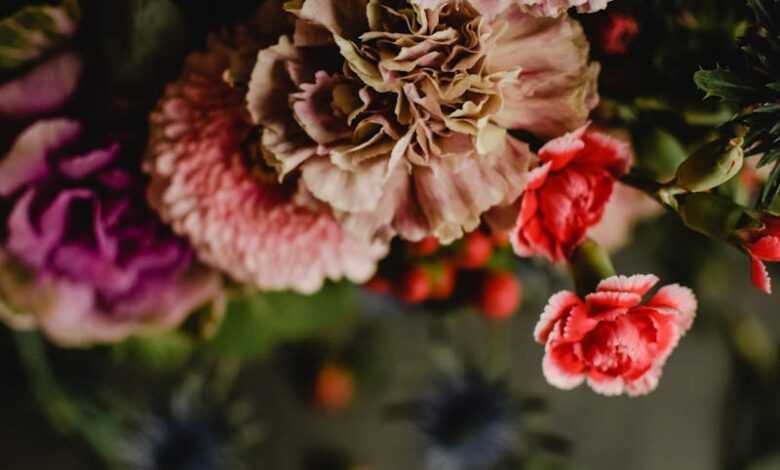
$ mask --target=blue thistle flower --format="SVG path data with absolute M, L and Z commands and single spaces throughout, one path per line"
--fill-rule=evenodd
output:
M 426 437 L 425 466 L 426 470 L 478 470 L 490 468 L 509 454 L 516 440 L 515 412 L 508 392 L 503 383 L 491 383 L 477 370 L 471 370 L 460 375 L 440 380 L 420 403 L 417 419 L 418 426 Z
M 191 390 L 184 389 L 175 393 L 169 406 L 157 413 L 146 413 L 136 416 L 131 427 L 130 437 L 120 446 L 120 459 L 128 470 L 241 470 L 246 468 L 240 461 L 238 456 L 242 447 L 237 433 L 238 425 L 227 418 L 230 413 L 230 406 L 223 410 L 205 406 L 200 396 Z M 249 424 L 243 431 L 247 430 L 253 425 Z

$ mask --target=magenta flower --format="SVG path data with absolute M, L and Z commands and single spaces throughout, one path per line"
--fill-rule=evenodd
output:
M 4 269 L 0 287 L 6 304 L 18 312 L 1 314 L 15 326 L 38 326 L 57 343 L 68 347 L 119 340 L 131 334 L 153 332 L 176 327 L 190 312 L 219 295 L 221 284 L 218 276 L 192 268 L 192 253 L 186 242 L 176 237 L 146 204 L 144 193 L 145 185 L 138 172 L 123 166 L 119 141 L 93 141 L 82 124 L 71 119 L 58 118 L 38 121 L 19 135 L 10 151 L 0 162 L 0 211 L 4 222 L 0 230 L 0 249 Z M 21 277 L 8 274 L 12 267 L 27 274 Z
M 658 281 L 655 275 L 636 275 L 631 277 L 615 276 L 602 281 L 594 292 L 582 299 L 572 292 L 564 291 L 551 297 L 535 329 L 534 335 L 537 342 L 545 345 L 546 351 L 543 362 L 543 372 L 550 385 L 566 390 L 575 388 L 586 380 L 595 392 L 605 395 L 619 395 L 625 393 L 634 396 L 648 394 L 657 387 L 664 365 L 681 338 L 691 327 L 697 307 L 697 301 L 690 289 L 676 285 L 664 286 L 647 301 L 642 300 Z

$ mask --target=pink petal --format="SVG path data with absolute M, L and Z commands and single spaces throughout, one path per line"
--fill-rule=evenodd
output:
M 619 292 L 634 293 L 643 296 L 659 282 L 659 278 L 652 274 L 643 275 L 639 274 L 638 275 L 628 276 L 620 275 L 611 277 L 600 282 L 596 291 L 603 292 L 612 291 Z
M 551 347 L 549 342 L 542 364 L 543 374 L 550 385 L 563 390 L 570 390 L 575 388 L 581 384 L 585 379 L 585 367 L 576 351 L 577 345 L 570 344 L 556 347 Z
M 538 200 L 536 191 L 530 190 L 523 195 L 519 216 L 517 222 L 516 230 L 521 230 L 524 225 L 535 216 L 538 209 Z
M 582 137 L 590 125 L 590 123 L 586 123 L 585 125 L 574 131 L 552 140 L 542 147 L 539 152 L 540 158 L 552 165 L 552 171 L 558 171 L 567 166 L 585 147 L 585 143 L 582 139 Z
M 624 380 L 620 377 L 615 377 L 603 374 L 594 369 L 589 371 L 587 381 L 592 390 L 597 393 L 606 396 L 620 396 L 624 391 Z
M 551 162 L 547 162 L 542 165 L 535 168 L 528 173 L 528 181 L 527 190 L 534 190 L 540 188 L 544 183 L 551 170 L 552 164 Z
M 586 306 L 581 304 L 578 298 L 579 304 L 570 310 L 570 314 L 561 320 L 563 327 L 563 338 L 568 341 L 580 341 L 599 324 L 600 319 L 591 317 Z
M 71 144 L 81 134 L 81 127 L 79 123 L 66 119 L 52 119 L 48 120 L 40 120 L 21 133 L 6 156 L 0 160 L 0 195 L 9 195 L 31 181 L 48 174 L 47 161 L 50 153 L 64 146 Z
M 698 304 L 696 297 L 692 290 L 686 287 L 675 284 L 662 287 L 645 306 L 657 309 L 660 312 L 666 314 L 673 313 L 677 318 L 677 322 L 683 332 L 686 332 L 691 326 L 694 319 Z M 672 312 L 667 311 L 671 308 Z
M 627 173 L 629 169 L 632 156 L 630 145 L 624 141 L 606 134 L 598 132 L 588 132 L 584 137 L 587 151 L 578 159 L 578 163 L 595 166 L 601 168 L 605 168 L 615 177 L 621 176 Z
M 627 392 L 629 396 L 636 397 L 646 395 L 650 393 L 656 389 L 659 383 L 662 372 L 661 367 L 653 367 L 647 371 L 644 375 L 635 380 L 626 383 L 625 386 Z
M 641 295 L 631 292 L 621 292 L 604 291 L 592 293 L 586 296 L 586 302 L 591 311 L 595 313 L 601 311 L 622 308 L 629 308 L 634 307 L 640 304 L 642 300 Z
M 766 294 L 771 294 L 772 292 L 771 278 L 764 263 L 758 258 L 754 256 L 751 256 L 752 270 L 752 281 L 755 286 Z
M 780 261 L 780 236 L 764 236 L 757 241 L 749 245 L 748 249 L 753 256 L 765 261 L 776 262 Z
M 569 313 L 573 307 L 583 304 L 577 295 L 569 291 L 562 291 L 553 295 L 549 300 L 534 330 L 534 337 L 537 342 L 544 345 L 555 325 L 555 323 Z
M 81 71 L 81 60 L 75 53 L 64 52 L 38 65 L 22 78 L 0 85 L 0 117 L 16 119 L 21 119 L 34 116 L 53 111 L 64 105 L 74 92 L 78 84 Z

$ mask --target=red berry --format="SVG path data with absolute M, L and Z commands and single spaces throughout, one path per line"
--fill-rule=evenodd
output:
M 639 35 L 640 29 L 638 23 L 633 17 L 618 13 L 608 13 L 600 23 L 598 34 L 601 47 L 605 53 L 612 55 L 618 55 L 625 54 L 633 41 Z
M 491 236 L 493 242 L 496 247 L 503 248 L 509 246 L 509 234 L 506 232 L 497 232 L 499 231 L 493 233 Z
M 512 316 L 519 306 L 521 301 L 522 291 L 522 287 L 518 279 L 513 274 L 506 272 L 491 275 L 485 282 L 482 288 L 479 301 L 479 307 L 483 315 L 487 318 L 494 320 L 505 319 Z
M 386 278 L 376 275 L 363 286 L 368 290 L 376 294 L 381 294 L 383 295 L 391 293 L 392 289 L 392 285 Z
M 430 277 L 426 270 L 422 267 L 418 266 L 405 273 L 399 280 L 397 287 L 397 294 L 400 299 L 409 304 L 418 304 L 423 302 L 430 297 L 432 287 Z
M 319 370 L 315 381 L 314 396 L 315 404 L 324 411 L 331 412 L 339 411 L 344 409 L 352 402 L 354 395 L 354 380 L 351 372 L 342 366 L 334 365 L 326 365 Z
M 451 297 L 455 289 L 457 270 L 451 263 L 443 263 L 434 277 L 430 298 L 436 300 L 446 300 Z
M 493 244 L 490 238 L 485 234 L 480 231 L 476 231 L 467 235 L 464 239 L 463 244 L 463 248 L 458 257 L 458 262 L 460 266 L 466 269 L 478 269 L 484 267 L 489 261 L 493 253 Z
M 439 249 L 440 245 L 438 239 L 434 237 L 427 237 L 422 240 L 418 242 L 411 243 L 409 244 L 410 252 L 415 256 L 420 257 L 424 257 L 429 256 L 433 254 Z

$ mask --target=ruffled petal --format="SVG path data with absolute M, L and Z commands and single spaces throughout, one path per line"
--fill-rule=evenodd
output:
M 646 306 L 654 308 L 665 314 L 673 314 L 676 318 L 677 322 L 680 327 L 682 332 L 686 332 L 691 326 L 695 317 L 698 304 L 696 297 L 692 290 L 686 287 L 675 284 L 663 287 L 647 302 Z
M 772 284 L 770 275 L 763 261 L 753 255 L 751 257 L 752 281 L 755 287 L 767 294 L 772 294 Z
M 593 391 L 601 395 L 608 396 L 618 396 L 624 393 L 625 389 L 624 382 L 622 377 L 603 374 L 594 369 L 589 370 L 587 380 L 588 384 Z
M 655 390 L 659 384 L 662 373 L 662 369 L 659 367 L 653 367 L 640 377 L 638 379 L 625 383 L 625 389 L 629 396 L 636 397 L 647 395 Z
M 0 162 L 0 196 L 8 196 L 26 184 L 49 173 L 47 159 L 53 151 L 73 143 L 81 133 L 81 125 L 74 121 L 66 119 L 51 119 L 38 121 L 19 135 L 10 151 Z
M 589 47 L 583 31 L 579 23 L 564 15 L 554 19 L 538 18 L 528 15 L 515 5 L 498 18 L 507 23 L 488 57 L 489 70 L 502 71 L 518 69 L 523 70 L 519 79 L 503 86 L 504 106 L 495 119 L 503 127 L 523 129 L 543 137 L 553 138 L 580 127 L 585 123 L 590 112 L 598 104 L 597 82 L 600 66 L 588 63 Z
M 576 345 L 570 344 L 555 347 L 551 347 L 549 342 L 548 347 L 542 363 L 543 374 L 549 384 L 563 390 L 570 390 L 576 388 L 584 382 L 586 377 L 584 365 L 575 350 Z
M 77 55 L 66 51 L 50 59 L 35 67 L 22 78 L 0 85 L 0 117 L 11 119 L 23 119 L 53 111 L 62 107 L 75 91 L 81 75 L 81 61 Z
M 636 293 L 630 292 L 603 291 L 590 294 L 586 296 L 586 303 L 593 313 L 617 309 L 621 309 L 634 307 L 640 304 L 642 300 L 642 296 Z
M 747 248 L 753 256 L 764 261 L 775 262 L 780 262 L 780 237 L 771 235 L 762 237 L 755 242 L 750 244 Z
M 540 318 L 535 327 L 534 332 L 534 337 L 537 342 L 541 344 L 547 343 L 550 334 L 558 321 L 570 313 L 573 308 L 583 303 L 575 293 L 568 291 L 561 291 L 550 298 L 542 313 Z
M 652 274 L 637 274 L 639 275 L 627 276 L 619 275 L 611 277 L 600 282 L 597 288 L 598 292 L 609 292 L 607 291 L 633 293 L 643 296 L 659 282 L 659 278 Z

